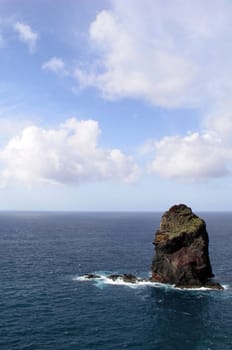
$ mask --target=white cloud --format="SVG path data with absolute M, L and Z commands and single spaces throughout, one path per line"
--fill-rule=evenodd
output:
M 144 1 L 136 0 L 112 0 L 112 9 L 100 11 L 90 26 L 89 34 L 96 57 L 93 63 L 84 66 L 79 65 L 76 69 L 74 76 L 82 88 L 92 86 L 98 89 L 104 98 L 110 99 L 129 98 L 143 99 L 157 106 L 168 108 L 194 107 L 201 116 L 201 124 L 197 132 L 190 132 L 186 136 L 165 137 L 159 140 L 150 140 L 141 147 L 138 154 L 150 159 L 149 170 L 165 177 L 178 178 L 194 180 L 205 180 L 231 174 L 232 163 L 232 143 L 231 138 L 232 126 L 231 101 L 232 87 L 231 42 L 232 4 L 230 0 L 187 1 L 183 0 L 148 0 Z
M 42 69 L 44 70 L 51 71 L 58 74 L 67 74 L 67 72 L 65 68 L 65 64 L 63 60 L 61 58 L 53 57 L 51 59 L 47 61 L 42 65 Z
M 163 177 L 172 178 L 183 180 L 198 181 L 207 180 L 224 176 L 232 176 L 232 113 L 227 111 L 228 105 L 224 109 L 218 110 L 214 113 L 206 116 L 204 118 L 199 132 L 190 132 L 186 135 L 166 136 L 157 141 L 154 139 L 147 140 L 139 149 L 140 155 L 147 157 L 148 169 L 148 173 L 156 173 Z
M 5 147 L 0 150 L 0 160 L 1 166 L 0 177 L 2 184 L 12 179 L 29 184 L 36 182 L 61 183 L 78 183 L 114 179 L 119 179 L 128 182 L 134 181 L 138 175 L 138 167 L 134 162 L 131 157 L 124 155 L 120 150 L 116 149 L 106 150 L 98 146 L 98 139 L 100 132 L 99 126 L 97 122 L 92 120 L 77 120 L 73 118 L 67 120 L 56 129 L 44 129 L 33 125 L 25 128 L 19 135 L 12 138 Z
M 166 51 L 161 47 L 157 47 L 147 38 L 149 42 L 144 51 L 143 38 L 134 35 L 134 28 L 128 28 L 113 14 L 106 11 L 102 11 L 91 25 L 90 30 L 90 36 L 100 50 L 102 57 L 102 64 L 97 71 L 87 72 L 79 68 L 76 69 L 75 74 L 76 78 L 82 86 L 95 86 L 100 90 L 105 98 L 112 99 L 127 97 L 136 97 L 145 99 L 155 104 L 168 107 L 177 106 L 183 103 L 193 103 L 192 98 L 182 98 L 181 92 L 191 87 L 191 83 L 197 72 L 195 64 L 173 51 Z
M 19 39 L 21 41 L 27 45 L 30 52 L 34 52 L 36 48 L 37 42 L 39 38 L 39 37 L 38 33 L 34 32 L 29 25 L 26 24 L 21 22 L 17 22 L 14 24 L 14 28 L 17 33 L 18 33 Z
M 7 119 L 5 116 L 5 118 L 1 116 L 2 112 L 0 106 L 0 141 L 2 137 L 3 138 L 9 140 L 9 138 L 14 137 L 14 135 L 20 132 L 27 127 L 33 124 L 32 123 L 32 122 L 28 120 L 24 119 L 19 115 L 18 117 L 17 115 L 17 119 L 9 117 Z M 3 113 L 5 112 L 3 109 Z
M 211 130 L 217 134 L 222 140 L 224 145 L 228 148 L 232 147 L 232 137 L 231 139 L 232 131 L 232 109 L 228 106 L 223 106 L 226 107 L 222 110 L 214 113 L 204 118 L 203 124 L 206 128 Z
M 147 0 L 143 3 L 139 0 L 130 0 L 126 1 L 114 0 L 112 10 L 102 10 L 90 26 L 89 33 L 94 49 L 99 54 L 91 68 L 90 64 L 85 67 L 77 67 L 74 76 L 82 87 L 94 86 L 101 92 L 104 98 L 113 99 L 127 97 L 144 99 L 155 105 L 166 107 L 201 106 L 207 102 L 212 103 L 221 90 L 226 88 L 232 90 L 232 84 L 229 78 L 232 73 L 230 60 L 231 54 L 230 39 L 232 12 L 232 5 L 229 0 L 195 1 L 172 0 L 162 1 Z
M 149 170 L 165 177 L 193 180 L 206 180 L 210 178 L 214 178 L 227 175 L 229 173 L 228 162 L 232 160 L 230 152 L 226 150 L 222 141 L 216 134 L 210 133 L 212 134 L 204 133 L 201 134 L 197 133 L 193 133 L 183 137 L 166 137 L 156 143 L 155 147 L 156 155 L 155 159 L 149 164 Z

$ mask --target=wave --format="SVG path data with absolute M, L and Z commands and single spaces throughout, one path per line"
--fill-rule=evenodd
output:
M 209 287 L 195 287 L 191 288 L 191 287 L 186 288 L 182 287 L 181 288 L 176 286 L 172 286 L 174 289 L 182 291 L 214 291 L 217 289 L 213 289 Z M 223 290 L 229 289 L 229 286 L 221 284 L 223 285 L 221 286 L 225 289 Z

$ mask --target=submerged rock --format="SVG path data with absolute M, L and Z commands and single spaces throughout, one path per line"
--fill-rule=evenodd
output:
M 96 274 L 90 273 L 89 273 L 82 276 L 86 279 L 96 279 L 101 278 L 101 276 Z
M 154 242 L 156 254 L 152 263 L 152 281 L 157 282 L 173 284 L 184 288 L 201 287 L 205 287 L 215 289 L 223 289 L 223 287 L 216 283 L 209 281 L 213 276 L 208 250 L 208 246 L 209 240 L 205 222 L 193 213 L 191 209 L 183 204 L 175 205 L 168 210 L 162 217 L 159 230 L 156 231 Z

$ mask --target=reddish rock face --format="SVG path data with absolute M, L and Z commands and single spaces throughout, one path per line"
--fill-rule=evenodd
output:
M 159 230 L 157 230 L 154 241 L 156 255 L 155 256 L 152 265 L 152 280 L 160 282 L 174 284 L 177 286 L 201 286 L 206 285 L 211 277 L 213 277 L 208 251 L 208 234 L 206 230 L 206 225 L 204 221 L 193 213 L 191 209 L 184 204 L 180 204 L 170 208 L 162 217 Z

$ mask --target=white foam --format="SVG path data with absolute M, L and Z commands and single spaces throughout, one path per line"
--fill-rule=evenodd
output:
M 185 288 L 181 287 L 183 288 L 181 288 L 173 286 L 175 289 L 183 291 L 217 291 L 221 289 L 216 289 L 208 287 L 201 287 Z M 229 285 L 223 285 L 222 283 L 222 288 L 223 286 L 224 290 L 226 290 L 230 289 Z
M 152 285 L 152 282 L 146 281 L 137 281 L 133 283 L 131 282 L 126 282 L 120 277 L 115 280 L 113 280 L 110 278 L 105 277 L 104 279 L 105 283 L 106 284 L 122 286 L 127 286 L 131 288 L 135 288 L 139 287 Z
M 229 285 L 223 284 L 222 283 L 222 287 L 226 290 L 229 290 L 231 287 Z
M 210 291 L 214 289 L 207 287 L 198 287 L 188 288 L 190 287 L 186 288 L 173 286 L 174 289 L 182 291 Z
M 85 276 L 77 276 L 71 279 L 74 281 L 88 281 L 91 279 L 89 279 Z
M 96 285 L 102 288 L 102 285 L 109 285 L 122 286 L 126 286 L 131 288 L 144 287 L 150 286 L 151 287 L 170 287 L 169 285 L 161 284 L 163 283 L 153 282 L 149 281 L 139 280 L 135 282 L 125 282 L 122 277 L 118 277 L 114 280 L 110 278 L 106 276 L 108 275 L 104 274 L 97 273 L 98 277 L 99 275 L 100 277 L 93 278 L 89 278 L 88 275 L 77 276 L 73 278 L 74 281 L 89 282 L 92 280 L 96 283 Z
M 91 280 L 95 282 L 95 283 L 99 288 L 103 288 L 104 284 L 105 285 L 126 286 L 131 288 L 146 287 L 154 287 L 159 288 L 172 289 L 180 291 L 211 291 L 214 289 L 207 287 L 185 288 L 176 287 L 175 285 L 166 284 L 162 283 L 149 281 L 139 280 L 133 283 L 131 282 L 125 282 L 122 277 L 118 277 L 114 280 L 111 278 L 107 277 L 107 274 L 101 273 L 95 273 L 100 277 L 90 278 L 86 275 L 78 276 L 73 278 L 74 281 L 79 281 L 90 282 Z M 230 285 L 222 285 L 225 290 L 226 290 L 230 289 Z

